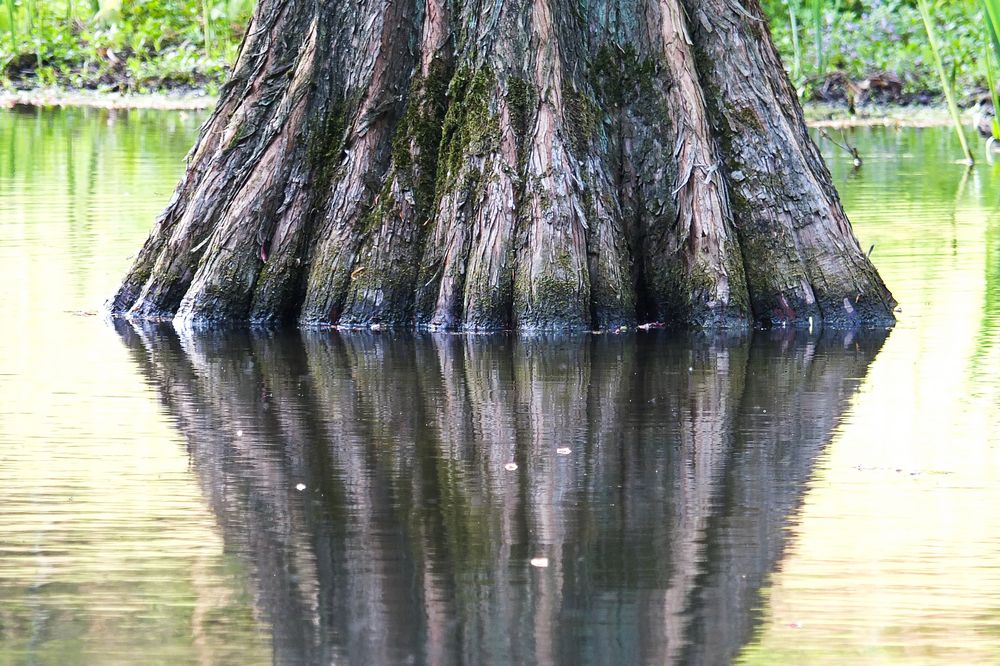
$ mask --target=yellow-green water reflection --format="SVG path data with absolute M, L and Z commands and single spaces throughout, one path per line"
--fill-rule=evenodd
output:
M 1000 215 L 1000 171 L 984 164 L 970 172 L 948 161 L 955 153 L 951 138 L 943 131 L 868 130 L 855 135 L 868 157 L 862 170 L 854 175 L 841 155 L 830 155 L 845 204 L 864 243 L 876 243 L 876 264 L 902 304 L 898 323 L 815 471 L 802 508 L 793 525 L 790 547 L 766 593 L 766 622 L 742 656 L 749 663 L 996 663 L 1000 658 L 1000 482 Z
M 217 525 L 194 478 L 182 438 L 174 430 L 104 320 L 86 313 L 96 311 L 173 187 L 198 119 L 174 114 L 113 114 L 72 111 L 57 113 L 0 113 L 0 267 L 0 309 L 5 319 L 0 336 L 0 662 L 63 663 L 103 661 L 126 662 L 147 654 L 157 661 L 214 663 L 254 654 L 267 658 L 269 637 L 259 629 L 239 559 L 227 554 Z

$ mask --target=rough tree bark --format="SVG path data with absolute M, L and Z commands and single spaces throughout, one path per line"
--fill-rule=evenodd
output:
M 230 80 L 189 157 L 187 172 L 110 305 L 113 313 L 202 324 L 227 321 L 356 327 L 403 326 L 475 330 L 612 328 L 646 322 L 712 327 L 763 325 L 891 325 L 895 303 L 856 240 L 819 153 L 810 139 L 757 0 L 356 0 L 260 0 Z

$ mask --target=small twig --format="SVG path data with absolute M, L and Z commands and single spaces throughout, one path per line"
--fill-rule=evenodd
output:
M 855 168 L 862 166 L 863 160 L 858 149 L 850 144 L 843 129 L 841 131 L 841 137 L 844 143 L 841 143 L 836 140 L 823 128 L 820 132 L 822 136 L 830 141 L 836 146 L 840 148 L 852 156 Z

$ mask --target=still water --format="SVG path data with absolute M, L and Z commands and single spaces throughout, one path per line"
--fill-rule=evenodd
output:
M 903 307 L 891 333 L 773 333 L 744 338 L 668 335 L 493 337 L 312 333 L 176 334 L 172 329 L 112 323 L 97 314 L 170 194 L 202 116 L 194 113 L 70 111 L 0 113 L 0 556 L 0 663 L 150 662 L 155 663 L 729 663 L 1000 663 L 1000 214 L 1000 170 L 983 164 L 967 174 L 947 130 L 859 130 L 852 135 L 867 160 L 859 172 L 830 144 L 823 146 L 859 236 Z

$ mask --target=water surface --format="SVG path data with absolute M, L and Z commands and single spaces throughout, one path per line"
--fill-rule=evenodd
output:
M 857 234 L 903 307 L 892 333 L 775 332 L 746 337 L 664 335 L 544 337 L 304 333 L 177 334 L 173 329 L 106 322 L 97 313 L 168 198 L 202 116 L 193 113 L 73 111 L 0 112 L 0 307 L 7 317 L 0 331 L 0 662 L 132 661 L 229 663 L 561 662 L 566 663 L 995 663 L 1000 645 L 1000 285 L 1000 172 L 986 164 L 966 173 L 946 130 L 860 130 L 851 135 L 867 160 L 858 172 L 833 145 L 823 145 Z

